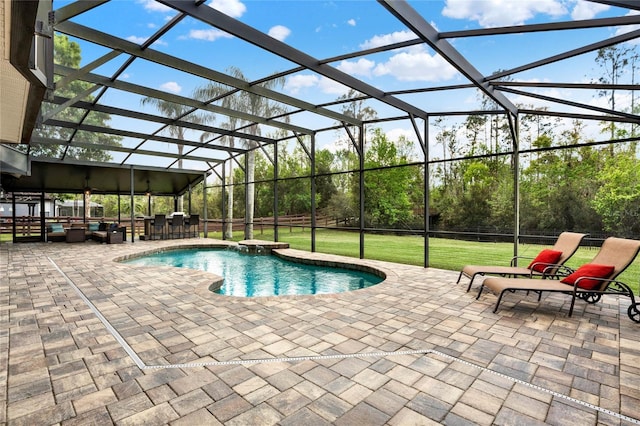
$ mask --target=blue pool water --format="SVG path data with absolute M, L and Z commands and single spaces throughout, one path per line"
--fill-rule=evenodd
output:
M 297 263 L 288 261 L 271 255 L 261 255 L 242 253 L 233 250 L 217 249 L 188 249 L 164 252 L 129 260 L 127 263 L 150 266 L 159 265 L 190 268 L 207 271 L 224 277 L 223 285 L 215 292 L 224 295 L 247 297 L 283 295 L 301 295 L 338 293 L 368 287 L 379 283 L 383 279 L 375 275 L 358 271 Z

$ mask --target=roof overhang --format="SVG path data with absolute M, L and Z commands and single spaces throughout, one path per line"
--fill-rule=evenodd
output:
M 41 103 L 46 93 L 46 73 L 41 71 L 46 67 L 45 61 L 37 61 L 31 53 L 39 52 L 44 53 L 44 48 L 33 47 L 35 38 L 39 38 L 41 47 L 47 43 L 39 36 L 35 36 L 35 29 L 37 18 L 51 9 L 51 1 L 14 1 L 1 2 L 0 9 L 0 143 L 28 143 L 36 123 Z
M 32 160 L 29 165 L 29 175 L 17 177 L 4 175 L 2 182 L 4 189 L 13 192 L 81 193 L 88 187 L 94 194 L 131 194 L 133 183 L 133 194 L 142 195 L 149 191 L 154 195 L 181 195 L 188 192 L 190 188 L 204 180 L 205 172 L 180 169 L 181 170 L 136 166 L 117 166 L 92 162 L 63 162 L 52 160 Z

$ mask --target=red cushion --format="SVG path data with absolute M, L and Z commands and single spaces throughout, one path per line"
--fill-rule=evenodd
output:
M 613 273 L 616 267 L 608 265 L 590 264 L 585 264 L 577 269 L 577 270 L 560 281 L 566 284 L 574 285 L 578 278 L 582 277 L 605 278 L 609 278 Z M 603 283 L 601 281 L 585 278 L 578 281 L 578 287 L 585 289 L 593 289 Z
M 529 265 L 528 268 L 538 272 L 543 272 L 548 265 L 546 264 L 556 264 L 559 260 L 562 255 L 562 252 L 549 249 L 543 249 L 537 256 Z M 534 265 L 537 263 L 541 263 L 542 264 Z

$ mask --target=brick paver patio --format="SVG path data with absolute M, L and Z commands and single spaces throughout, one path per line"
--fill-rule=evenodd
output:
M 581 425 L 640 424 L 640 326 L 626 317 L 626 302 L 608 296 L 595 306 L 578 302 L 573 317 L 567 317 L 569 297 L 547 294 L 539 305 L 536 295 L 507 295 L 498 313 L 492 313 L 495 296 L 486 294 L 476 301 L 474 291 L 466 294 L 466 284 L 455 285 L 457 272 L 287 250 L 307 257 L 372 265 L 387 271 L 388 280 L 371 288 L 335 295 L 279 297 L 243 299 L 216 295 L 207 290 L 214 277 L 203 272 L 163 267 L 151 268 L 115 263 L 114 258 L 168 246 L 224 243 L 208 239 L 140 242 L 112 245 L 94 243 L 0 244 L 1 305 L 0 350 L 0 421 L 11 425 L 82 424 L 286 425 L 543 424 Z

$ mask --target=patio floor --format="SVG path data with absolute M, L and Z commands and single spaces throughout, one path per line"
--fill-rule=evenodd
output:
M 477 300 L 475 291 L 466 294 L 466 284 L 455 285 L 458 272 L 363 260 L 388 272 L 388 280 L 368 289 L 335 295 L 241 299 L 212 294 L 206 289 L 213 279 L 210 274 L 183 269 L 138 267 L 114 262 L 117 257 L 173 245 L 198 245 L 224 242 L 209 239 L 149 241 L 112 245 L 94 243 L 0 244 L 0 314 L 0 422 L 11 425 L 80 424 L 290 425 L 537 424 L 640 424 L 640 326 L 626 316 L 627 303 L 608 295 L 596 306 L 578 302 L 573 317 L 567 317 L 569 297 L 548 294 L 539 305 L 535 295 L 506 295 L 498 313 L 492 313 L 495 296 L 487 293 Z M 360 260 L 297 251 L 303 256 L 356 263 Z

